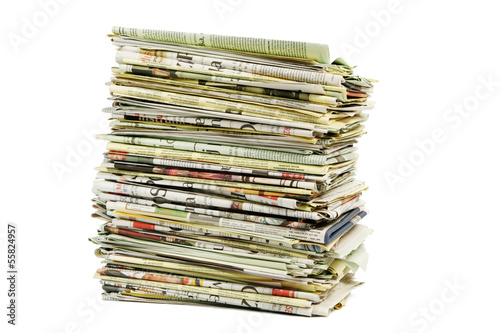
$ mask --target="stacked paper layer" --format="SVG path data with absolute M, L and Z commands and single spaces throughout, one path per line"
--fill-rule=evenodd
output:
M 367 186 L 355 177 L 357 139 L 365 133 L 363 124 L 373 104 L 367 100 L 372 90 L 371 81 L 353 74 L 352 69 L 340 58 L 329 64 L 328 46 L 310 43 L 114 27 L 111 39 L 117 50 L 110 86 L 112 105 L 103 110 L 111 116 L 111 133 L 97 136 L 107 142 L 107 151 L 93 186 L 95 217 L 105 221 L 91 241 L 100 246 L 95 252 L 105 263 L 94 276 L 101 280 L 105 300 L 214 305 L 238 307 L 309 316 L 327 316 L 332 310 L 341 308 L 350 292 L 362 283 L 354 281 L 354 272 L 366 266 L 367 258 L 363 243 L 372 230 L 360 223 L 367 213 L 361 195 Z

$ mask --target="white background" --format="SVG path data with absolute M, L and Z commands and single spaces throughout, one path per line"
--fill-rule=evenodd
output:
M 6 228 L 8 221 L 18 224 L 19 269 L 18 326 L 6 325 L 7 285 L 4 277 L 0 285 L 1 327 L 9 332 L 49 332 L 170 331 L 177 328 L 187 332 L 306 332 L 323 330 L 341 332 L 433 332 L 498 331 L 499 290 L 498 283 L 499 228 L 498 221 L 498 133 L 500 88 L 498 8 L 493 7 L 494 1 L 460 1 L 400 0 L 394 8 L 389 1 L 252 1 L 248 0 L 168 1 L 68 1 L 53 10 L 53 16 L 43 23 L 42 6 L 35 0 L 1 2 L 2 129 L 1 252 L 2 271 L 6 271 Z M 101 108 L 109 105 L 105 83 L 109 79 L 114 49 L 106 36 L 114 25 L 307 41 L 330 44 L 332 59 L 342 55 L 350 64 L 357 65 L 356 74 L 379 79 L 374 97 L 378 101 L 367 125 L 368 134 L 360 142 L 359 176 L 371 186 L 365 196 L 370 212 L 364 222 L 376 231 L 366 243 L 371 256 L 368 271 L 359 277 L 367 283 L 353 293 L 346 307 L 327 318 L 305 318 L 208 307 L 114 303 L 92 305 L 100 291 L 99 282 L 91 278 L 99 263 L 87 238 L 94 235 L 99 222 L 91 218 L 91 184 L 105 147 L 88 139 L 85 133 L 100 132 Z M 426 156 L 415 142 L 428 141 L 435 130 L 443 132 L 444 140 L 427 146 Z M 41 26 L 30 37 L 21 31 L 36 16 Z M 73 159 L 70 167 L 59 177 L 53 166 L 68 165 L 67 158 Z M 389 172 L 400 177 L 392 188 L 386 178 Z M 398 174 L 403 159 L 414 161 Z M 465 110 L 463 117 L 453 112 L 454 105 Z M 18 46 L 11 42 L 14 37 L 25 38 Z M 483 80 L 494 81 L 489 91 Z

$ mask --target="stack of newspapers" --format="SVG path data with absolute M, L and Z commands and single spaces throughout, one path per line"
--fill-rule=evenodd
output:
M 109 89 L 113 105 L 102 110 L 110 116 L 111 133 L 97 136 L 109 142 L 93 186 L 95 217 L 105 222 L 91 241 L 99 246 L 95 254 L 104 261 L 94 276 L 101 281 L 104 300 L 227 306 L 307 316 L 324 316 L 342 307 L 351 291 L 362 283 L 353 278 L 359 267 L 365 270 L 368 258 L 363 243 L 372 230 L 360 223 L 367 213 L 361 194 L 368 187 L 355 177 L 357 140 L 365 133 L 363 123 L 374 103 L 369 100 L 373 81 L 353 74 L 353 69 L 340 58 L 331 63 L 327 45 L 313 43 L 156 30 L 114 27 L 110 39 L 117 50 Z

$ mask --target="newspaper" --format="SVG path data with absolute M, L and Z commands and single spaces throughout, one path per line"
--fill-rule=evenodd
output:
M 147 77 L 139 75 L 135 75 L 126 73 L 114 73 L 113 83 L 125 85 L 132 83 L 137 86 L 156 88 L 169 91 L 191 94 L 196 94 L 201 96 L 214 97 L 229 100 L 239 100 L 246 103 L 261 105 L 269 105 L 286 109 L 299 109 L 321 113 L 326 113 L 331 110 L 330 106 L 338 105 L 333 98 L 331 104 L 325 105 L 310 103 L 300 100 L 287 100 L 283 98 L 279 98 L 270 96 L 264 96 L 249 92 L 230 89 L 222 89 L 204 84 L 193 84 L 186 82 L 188 80 L 181 80 L 169 79 L 168 85 L 165 79 L 156 77 Z M 149 71 L 143 70 L 144 75 L 148 75 Z M 168 74 L 172 76 L 175 75 L 174 73 Z
M 216 143 L 225 142 L 235 146 L 246 147 L 253 147 L 257 144 L 264 149 L 282 151 L 305 155 L 318 154 L 327 154 L 335 151 L 337 147 L 345 145 L 351 140 L 344 140 L 325 146 L 318 144 L 318 140 L 314 138 L 307 138 L 282 135 L 276 135 L 272 136 L 265 133 L 255 132 L 249 129 L 238 129 L 230 130 L 213 127 L 209 129 L 203 126 L 183 125 L 171 125 L 164 123 L 159 117 L 156 120 L 150 115 L 143 117 L 139 114 L 136 116 L 125 115 L 124 117 L 113 115 L 110 125 L 113 125 L 112 134 L 143 137 L 168 138 L 190 141 L 197 141 L 205 143 Z
M 219 118 L 197 117 L 162 116 L 159 119 L 157 116 L 156 120 L 160 119 L 163 123 L 181 124 L 201 126 L 209 126 L 219 128 L 248 129 L 247 130 L 262 132 L 266 133 L 286 135 L 308 137 L 313 137 L 313 130 L 308 130 L 296 128 L 284 127 L 272 125 L 244 122 Z
M 211 111 L 227 112 L 229 111 L 244 115 L 257 116 L 267 119 L 283 119 L 314 124 L 328 124 L 329 120 L 328 115 L 321 117 L 316 113 L 303 110 L 299 110 L 300 112 L 284 110 L 279 108 L 260 106 L 210 98 L 187 95 L 182 95 L 171 93 L 164 91 L 111 84 L 109 87 L 111 93 L 117 96 L 136 97 L 145 100 L 164 102 L 181 106 L 196 107 Z
M 199 207 L 195 207 L 173 203 L 157 203 L 154 201 L 140 198 L 109 193 L 99 191 L 97 194 L 100 199 L 104 202 L 111 201 L 135 203 L 140 205 L 155 206 L 162 208 L 196 213 L 196 214 L 207 215 L 231 219 L 246 221 L 265 224 L 285 226 L 288 227 L 303 228 L 305 229 L 310 228 L 310 224 L 299 222 L 290 221 L 284 218 L 272 217 L 267 216 L 223 211 L 222 210 L 210 209 Z
M 145 174 L 157 174 L 169 176 L 161 179 L 173 179 L 195 181 L 208 180 L 216 182 L 206 182 L 212 184 L 230 186 L 234 182 L 233 186 L 237 187 L 250 188 L 260 190 L 265 190 L 297 194 L 310 195 L 319 191 L 317 182 L 311 181 L 307 181 L 264 177 L 239 175 L 235 174 L 197 171 L 184 169 L 159 167 L 152 165 L 144 165 L 125 163 L 119 161 L 109 162 L 109 168 L 119 170 L 118 173 L 125 171 L 134 171 Z M 103 165 L 108 169 L 108 164 Z
M 113 104 L 114 108 L 107 108 L 103 109 L 103 112 L 115 113 L 117 110 L 121 115 L 120 111 L 134 111 L 139 113 L 160 114 L 173 113 L 181 115 L 197 114 L 207 116 L 221 117 L 221 113 L 218 111 L 206 110 L 189 106 L 181 106 L 169 104 L 167 105 L 163 103 L 143 100 L 127 97 L 110 97 L 114 102 Z M 327 131 L 321 131 L 321 129 L 316 129 L 317 125 L 300 122 L 295 122 L 283 120 L 258 117 L 226 112 L 223 117 L 227 119 L 231 119 L 248 122 L 257 123 L 265 122 L 265 123 L 279 126 L 308 129 L 317 131 L 323 133 L 327 133 Z
M 246 62 L 225 60 L 208 57 L 204 57 L 161 51 L 144 53 L 125 51 L 117 51 L 117 62 L 152 65 L 159 64 L 170 66 L 178 66 L 182 68 L 191 68 L 210 71 L 215 71 L 228 74 L 233 74 L 237 76 L 245 76 L 254 77 L 247 74 L 258 74 L 260 78 L 268 79 L 271 77 L 316 84 L 335 86 L 340 86 L 344 80 L 342 76 L 328 73 L 324 73 L 316 71 L 310 71 L 257 64 Z
M 145 299 L 150 298 L 152 299 L 151 303 L 164 303 L 163 300 L 166 300 L 166 303 L 171 303 L 175 300 L 186 300 L 190 302 L 204 302 L 241 307 L 246 307 L 265 310 L 267 311 L 287 313 L 307 316 L 311 316 L 312 312 L 312 308 L 302 308 L 285 305 L 276 304 L 264 302 L 257 302 L 249 301 L 245 299 L 237 298 L 222 297 L 217 295 L 212 295 L 189 292 L 184 292 L 172 290 L 161 290 L 164 297 L 152 294 L 150 292 L 134 293 L 114 293 L 114 292 L 103 294 L 103 300 L 139 301 L 145 302 Z M 152 288 L 148 287 L 148 291 Z
M 352 68 L 345 64 L 339 64 L 336 60 L 336 64 L 320 64 L 315 60 L 300 58 L 295 58 L 283 57 L 272 55 L 265 55 L 234 50 L 215 49 L 199 46 L 154 41 L 141 38 L 122 35 L 118 36 L 114 35 L 108 35 L 113 45 L 118 49 L 130 50 L 129 48 L 151 51 L 155 51 L 159 50 L 192 54 L 190 55 L 209 56 L 224 59 L 258 63 L 280 67 L 324 71 L 345 76 L 346 75 L 352 75 Z
M 199 214 L 181 211 L 177 211 L 151 206 L 141 205 L 130 203 L 108 201 L 106 207 L 110 210 L 114 210 L 121 212 L 160 218 L 166 218 L 173 221 L 187 221 L 199 224 L 210 225 L 239 230 L 278 236 L 295 239 L 315 242 L 323 244 L 329 243 L 339 235 L 343 234 L 354 225 L 357 221 L 352 219 L 356 216 L 363 217 L 367 214 L 359 208 L 354 209 L 333 222 L 316 229 L 305 230 L 296 228 L 283 228 L 279 226 L 266 225 L 224 218 L 218 218 L 211 216 L 204 216 Z M 232 230 L 236 233 L 240 233 L 241 231 Z
M 190 168 L 211 171 L 219 171 L 229 173 L 233 173 L 258 176 L 266 176 L 287 179 L 292 179 L 325 182 L 336 175 L 336 173 L 317 175 L 318 176 L 303 173 L 291 172 L 283 172 L 266 169 L 257 168 L 253 165 L 247 168 L 245 167 L 232 166 L 227 164 L 218 164 L 204 162 L 167 158 L 160 158 L 144 155 L 130 154 L 126 154 L 122 151 L 111 151 L 105 154 L 105 157 L 115 160 L 130 162 L 149 164 L 153 165 L 186 168 Z M 341 168 L 338 169 L 338 174 L 353 164 L 351 163 Z
M 130 212 L 108 211 L 105 213 L 117 217 L 112 220 L 112 226 L 127 228 L 148 229 L 166 233 L 177 232 L 186 235 L 190 235 L 217 237 L 221 237 L 233 239 L 241 241 L 251 241 L 266 244 L 270 244 L 283 246 L 283 244 L 297 244 L 297 240 L 279 236 L 253 232 L 242 230 L 234 230 L 222 227 L 211 225 L 204 225 L 189 223 L 185 223 L 173 220 L 166 221 L 164 217 L 162 218 L 137 214 L 139 212 Z
M 307 155 L 284 152 L 279 152 L 272 150 L 261 149 L 232 146 L 208 144 L 198 142 L 182 141 L 178 140 L 137 137 L 117 135 L 98 135 L 97 138 L 113 142 L 125 143 L 137 145 L 166 148 L 177 150 L 217 154 L 255 159 L 294 163 L 298 164 L 315 165 L 325 165 L 349 161 L 357 158 L 358 156 L 352 148 L 347 148 L 338 152 L 326 155 Z
M 270 192 L 233 187 L 225 187 L 198 183 L 186 181 L 158 180 L 152 180 L 151 178 L 147 177 L 134 176 L 132 181 L 132 177 L 122 176 L 116 176 L 112 174 L 103 173 L 99 176 L 103 176 L 105 180 L 115 180 L 119 182 L 128 182 L 142 184 L 152 187 L 155 185 L 160 188 L 169 187 L 183 189 L 189 189 L 200 190 L 200 192 L 210 194 L 217 194 L 223 196 L 262 203 L 269 203 L 275 206 L 293 209 L 297 209 L 302 203 L 296 199 L 293 199 L 293 195 L 276 192 Z
M 117 51 L 115 59 L 118 64 L 127 64 L 136 65 L 151 66 L 173 70 L 178 70 L 183 72 L 210 75 L 213 77 L 218 77 L 222 80 L 227 79 L 232 79 L 248 81 L 281 82 L 284 80 L 274 77 L 254 74 L 246 72 L 228 70 L 222 71 L 215 67 L 193 64 L 183 63 L 175 60 L 159 57 L 141 54 L 133 52 Z
M 281 162 L 230 156 L 186 151 L 171 149 L 142 146 L 109 142 L 105 147 L 110 151 L 124 152 L 137 155 L 144 155 L 154 157 L 170 158 L 175 159 L 190 160 L 213 163 L 217 163 L 242 167 L 251 167 L 276 171 L 281 171 L 299 173 L 304 173 L 316 175 L 323 175 L 334 168 L 333 166 L 329 165 L 320 166 Z M 335 167 L 342 167 L 356 160 L 349 160 L 349 161 L 338 163 Z
M 252 292 L 262 294 L 273 295 L 285 297 L 298 298 L 308 300 L 312 302 L 320 302 L 320 296 L 313 293 L 282 289 L 278 289 L 234 283 L 230 283 L 222 281 L 217 281 L 205 279 L 200 279 L 193 277 L 188 277 L 170 274 L 152 274 L 147 271 L 102 268 L 97 270 L 98 274 L 110 276 L 119 276 L 129 278 L 148 280 L 154 280 L 152 281 L 191 285 L 196 285 L 209 288 L 213 288 L 246 292 Z
M 249 182 L 241 183 L 238 182 L 234 183 L 230 180 L 217 180 L 220 175 L 201 175 L 195 171 L 188 171 L 187 177 L 181 176 L 183 170 L 158 168 L 151 166 L 141 165 L 135 164 L 106 162 L 95 170 L 102 172 L 97 174 L 96 178 L 111 178 L 110 174 L 119 177 L 119 181 L 128 181 L 135 182 L 135 179 L 147 179 L 147 183 L 154 184 L 158 181 L 161 185 L 161 180 L 178 181 L 188 183 L 197 183 L 222 187 L 248 189 L 253 190 L 247 194 L 256 194 L 256 191 L 260 191 L 259 196 L 266 192 L 272 193 L 276 196 L 297 198 L 299 200 L 311 200 L 312 197 L 317 196 L 319 192 L 315 191 L 316 183 L 306 183 L 311 189 L 285 187 L 279 186 L 285 182 L 300 183 L 300 182 L 286 180 L 280 181 L 279 179 L 267 178 L 260 179 L 263 183 L 266 179 L 270 179 L 272 184 L 274 181 L 277 185 L 266 185 L 253 182 L 253 178 L 248 179 Z M 256 178 L 258 183 L 260 178 Z M 187 185 L 183 187 L 188 187 L 192 185 Z M 228 174 L 227 177 L 233 176 Z
M 246 254 L 242 252 L 235 253 L 227 250 L 211 249 L 208 247 L 192 246 L 185 241 L 173 242 L 153 242 L 146 240 L 140 240 L 135 237 L 130 237 L 112 233 L 106 236 L 99 236 L 91 238 L 92 241 L 103 247 L 111 249 L 116 252 L 131 253 L 141 256 L 155 258 L 168 257 L 172 259 L 160 259 L 175 262 L 191 262 L 195 261 L 199 263 L 216 267 L 223 266 L 238 270 L 242 269 L 277 276 L 288 274 L 299 276 L 307 276 L 311 271 L 306 265 L 282 258 L 275 258 L 267 256 L 263 258 L 256 254 Z
M 111 277 L 103 275 L 96 275 L 95 277 L 105 281 L 113 281 L 127 283 L 131 282 L 135 284 L 146 286 L 169 289 L 170 290 L 196 292 L 203 294 L 215 295 L 223 297 L 228 297 L 253 301 L 287 305 L 308 307 L 312 306 L 311 301 L 286 297 L 281 297 L 270 295 L 245 292 L 212 288 L 208 288 L 195 286 L 175 284 L 173 283 L 159 282 L 148 280 L 144 280 L 115 277 Z
M 269 197 L 268 201 L 273 201 L 272 205 L 266 205 L 221 197 L 217 197 L 199 193 L 163 188 L 162 189 L 149 186 L 143 186 L 128 184 L 124 184 L 107 181 L 94 181 L 94 188 L 103 192 L 109 192 L 123 194 L 134 194 L 143 198 L 149 198 L 155 201 L 160 202 L 164 200 L 195 205 L 201 205 L 215 208 L 219 208 L 248 211 L 257 213 L 278 215 L 301 219 L 321 220 L 326 218 L 326 214 L 293 209 L 295 208 L 283 208 L 276 206 L 280 203 L 285 206 L 288 201 L 293 201 L 293 199 L 285 200 L 288 198 L 276 197 Z
M 323 44 L 268 39 L 245 37 L 239 37 L 209 34 L 180 32 L 160 30 L 128 28 L 114 26 L 111 31 L 118 35 L 125 35 L 142 38 L 155 41 L 202 46 L 210 48 L 231 50 L 263 54 L 267 54 L 287 57 L 313 59 L 321 63 L 330 63 L 328 46 Z
M 192 248 L 202 249 L 214 253 L 220 253 L 255 259 L 260 259 L 277 262 L 284 263 L 290 267 L 296 265 L 302 268 L 319 264 L 323 264 L 324 259 L 309 259 L 309 257 L 298 257 L 296 254 L 282 251 L 280 255 L 272 254 L 268 252 L 268 248 L 263 251 L 259 251 L 251 250 L 244 246 L 238 243 L 238 247 L 232 246 L 218 242 L 214 242 L 213 239 L 198 239 L 194 236 L 189 234 L 182 234 L 173 232 L 167 233 L 150 232 L 149 230 L 140 230 L 136 228 L 127 228 L 123 227 L 124 222 L 116 221 L 116 226 L 112 220 L 111 223 L 102 226 L 102 231 L 107 232 L 105 237 L 98 238 L 93 238 L 98 242 L 106 242 L 108 246 L 117 248 L 129 246 L 141 247 L 149 252 L 155 253 L 166 245 L 172 245 L 183 248 L 183 251 Z

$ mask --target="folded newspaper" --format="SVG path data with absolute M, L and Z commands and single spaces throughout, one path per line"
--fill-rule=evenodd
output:
M 314 43 L 118 27 L 113 27 L 110 39 L 117 50 L 109 88 L 111 105 L 103 110 L 110 118 L 111 132 L 97 137 L 109 142 L 93 186 L 93 217 L 104 221 L 91 241 L 99 246 L 95 253 L 104 263 L 94 275 L 101 282 L 104 300 L 225 306 L 307 316 L 326 316 L 334 310 L 342 308 L 350 291 L 362 284 L 353 278 L 359 267 L 365 270 L 368 258 L 363 243 L 372 230 L 359 222 L 368 214 L 361 196 L 368 186 L 355 178 L 358 140 L 365 132 L 363 124 L 374 104 L 369 100 L 373 81 L 353 74 L 353 69 L 340 58 L 330 63 L 328 46 Z

